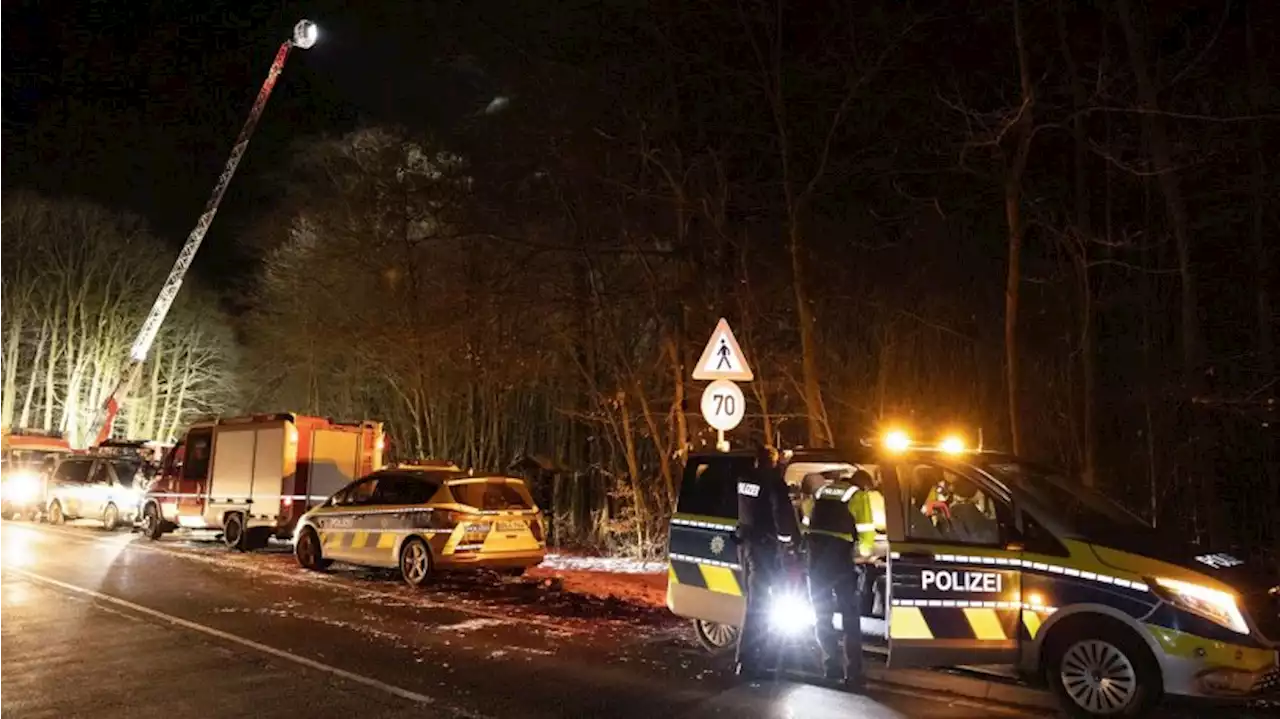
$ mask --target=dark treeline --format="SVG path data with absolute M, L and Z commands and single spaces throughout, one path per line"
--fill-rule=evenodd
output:
M 1220 546 L 1273 554 L 1280 539 L 1280 432 L 1276 432 L 1276 237 L 1280 235 L 1280 48 L 1280 6 L 1258 0 L 921 2 L 547 2 L 403 4 L 342 10 L 324 44 L 293 63 L 250 154 L 255 156 L 228 202 L 270 197 L 248 221 L 230 221 L 253 279 L 236 295 L 245 408 L 387 419 L 399 454 L 445 457 L 467 466 L 538 471 L 541 501 L 555 508 L 557 539 L 649 552 L 660 547 L 684 452 L 714 441 L 697 412 L 703 383 L 690 381 L 691 367 L 719 316 L 729 318 L 757 374 L 746 390 L 751 414 L 730 440 L 843 446 L 898 422 L 928 437 L 954 427 L 987 445 L 1062 464 L 1155 523 Z M 313 135 L 327 115 L 340 130 Z
M 492 468 L 529 456 L 557 472 L 554 505 L 574 539 L 614 537 L 643 551 L 655 547 L 678 480 L 680 451 L 709 443 L 689 369 L 718 316 L 729 316 L 756 370 L 750 421 L 731 438 L 812 445 L 851 443 L 893 420 L 927 434 L 954 426 L 988 444 L 1064 464 L 1146 517 L 1196 537 L 1266 551 L 1275 548 L 1280 475 L 1273 407 L 1275 384 L 1274 238 L 1280 224 L 1277 162 L 1276 16 L 1261 4 L 1026 1 L 1002 3 L 741 2 L 540 4 L 523 15 L 475 10 L 428 18 L 408 9 L 379 22 L 451 28 L 452 49 L 511 100 L 502 112 L 477 114 L 432 135 L 391 121 L 306 146 L 282 183 L 289 198 L 248 240 L 267 259 L 247 336 L 258 359 L 255 405 L 388 418 L 403 450 Z

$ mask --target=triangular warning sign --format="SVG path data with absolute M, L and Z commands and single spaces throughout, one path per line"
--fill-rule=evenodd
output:
M 754 376 L 736 339 L 726 320 L 721 317 L 694 370 L 692 377 L 697 380 L 720 380 L 751 381 Z

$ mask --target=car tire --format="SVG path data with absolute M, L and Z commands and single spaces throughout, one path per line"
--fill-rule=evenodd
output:
M 141 526 L 141 530 L 144 536 L 151 540 L 159 540 L 163 534 L 163 522 L 160 516 L 157 505 L 153 503 L 148 503 L 144 508 Z
M 301 567 L 313 571 L 322 571 L 331 566 L 333 560 L 324 558 L 322 552 L 322 545 L 318 533 L 310 527 L 306 527 L 300 534 L 295 545 L 295 557 Z
M 732 625 L 698 619 L 694 619 L 693 623 L 695 635 L 700 646 L 708 653 L 712 655 L 721 655 L 732 651 L 736 648 L 741 632 L 739 627 Z
M 1103 717 L 1145 717 L 1160 699 L 1163 689 L 1162 677 L 1158 664 L 1145 644 L 1126 626 L 1113 620 L 1097 617 L 1082 618 L 1067 626 L 1057 627 L 1046 648 L 1045 679 L 1066 716 L 1088 719 Z
M 243 514 L 235 512 L 228 515 L 224 520 L 223 533 L 223 541 L 228 548 L 237 551 L 246 551 L 248 546 L 248 533 L 246 528 Z
M 102 520 L 104 530 L 109 532 L 114 530 L 119 526 L 120 520 L 119 511 L 117 507 L 114 503 L 109 503 L 103 511 Z
M 65 523 L 65 517 L 63 510 L 59 501 L 55 500 L 50 505 L 47 515 L 49 524 L 54 525 L 61 525 Z
M 426 542 L 419 537 L 410 537 L 403 544 L 400 551 L 399 564 L 402 577 L 409 586 L 416 588 L 422 587 L 428 582 L 433 570 L 433 562 L 430 549 Z

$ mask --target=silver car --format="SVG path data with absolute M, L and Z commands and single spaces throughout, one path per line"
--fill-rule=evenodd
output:
M 132 458 L 73 455 L 60 460 L 47 480 L 45 496 L 45 518 L 52 524 L 60 524 L 70 519 L 95 519 L 101 521 L 107 531 L 132 523 L 137 515 L 142 494 L 145 489 L 144 464 L 140 459 Z

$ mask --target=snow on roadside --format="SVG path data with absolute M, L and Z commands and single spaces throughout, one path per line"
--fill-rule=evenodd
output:
M 544 563 L 527 571 L 526 578 L 537 580 L 556 579 L 564 592 L 616 600 L 643 607 L 654 608 L 665 607 L 667 583 L 667 563 L 614 557 L 594 557 L 559 554 L 548 554 Z
M 619 574 L 645 574 L 666 573 L 668 563 L 660 561 L 646 561 L 628 558 L 610 557 L 590 557 L 556 554 L 547 554 L 543 563 L 537 568 L 555 571 L 586 571 Z

